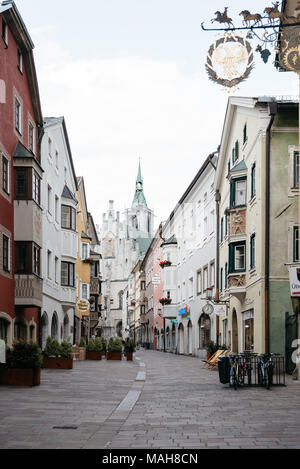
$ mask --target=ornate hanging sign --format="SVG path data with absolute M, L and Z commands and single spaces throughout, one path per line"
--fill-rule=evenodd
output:
M 248 78 L 254 66 L 253 61 L 253 51 L 249 42 L 245 39 L 230 32 L 225 32 L 224 36 L 211 45 L 207 57 L 206 70 L 211 80 L 220 85 L 226 88 L 232 88 Z
M 281 44 L 279 56 L 279 63 L 282 68 L 290 70 L 300 74 L 300 27 L 293 27 L 285 30 L 281 35 Z

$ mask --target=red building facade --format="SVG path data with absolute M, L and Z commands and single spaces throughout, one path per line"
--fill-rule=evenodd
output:
M 37 339 L 39 314 L 42 303 L 39 252 L 41 248 L 41 227 L 40 182 L 43 173 L 39 160 L 39 147 L 38 143 L 43 123 L 36 75 L 32 50 L 34 46 L 14 2 L 3 2 L 0 6 L 1 45 L 0 50 L 0 212 L 0 337 L 10 345 L 14 338 Z

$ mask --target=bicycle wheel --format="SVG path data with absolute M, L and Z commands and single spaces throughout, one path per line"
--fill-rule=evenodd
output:
M 237 380 L 239 385 L 243 385 L 244 383 L 244 372 L 243 367 L 239 366 L 238 371 L 238 380 Z
M 267 389 L 270 389 L 270 387 L 273 383 L 273 364 L 269 364 L 268 368 L 267 369 Z
M 257 368 L 258 374 L 258 384 L 262 386 L 263 386 L 264 381 L 264 377 L 261 365 L 259 363 L 258 366 L 257 364 L 258 368 L 258 370 Z

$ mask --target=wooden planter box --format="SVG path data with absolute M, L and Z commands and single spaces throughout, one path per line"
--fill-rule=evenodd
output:
M 133 353 L 132 352 L 128 353 L 130 352 L 126 353 L 127 362 L 128 361 L 133 361 Z
M 92 352 L 86 351 L 86 359 L 89 360 L 102 360 L 102 352 Z
M 121 362 L 122 358 L 122 352 L 107 352 L 106 357 L 107 360 L 120 360 Z
M 0 385 L 21 386 L 27 386 L 31 387 L 40 385 L 40 368 L 33 369 L 0 369 Z
M 67 359 L 69 358 L 54 357 L 56 358 L 48 357 L 44 357 L 43 359 L 43 363 L 42 368 L 49 369 L 61 369 L 68 370 L 73 369 L 73 358 Z

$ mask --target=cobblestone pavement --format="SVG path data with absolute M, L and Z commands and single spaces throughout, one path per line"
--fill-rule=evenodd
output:
M 98 449 L 161 448 L 165 449 L 180 448 L 300 448 L 300 383 L 286 377 L 287 387 L 273 388 L 269 391 L 262 388 L 243 388 L 236 391 L 220 384 L 217 372 L 204 370 L 200 359 L 148 351 L 137 351 L 134 363 L 122 362 L 76 362 L 73 371 L 42 370 L 42 383 L 40 387 L 28 389 L 0 387 L 0 448 L 83 448 Z M 55 426 L 78 427 L 71 429 L 54 429 Z

